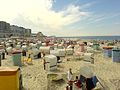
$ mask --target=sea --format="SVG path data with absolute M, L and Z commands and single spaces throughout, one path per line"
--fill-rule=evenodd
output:
M 56 37 L 58 38 L 62 38 L 68 40 L 73 39 L 71 40 L 75 39 L 76 41 L 76 39 L 89 40 L 110 40 L 108 41 L 116 40 L 120 41 L 120 36 L 82 36 L 70 37 L 64 36 L 66 37 Z M 5 38 L 0 38 L 0 41 L 5 40 L 7 39 Z
M 70 39 L 80 39 L 93 40 L 108 40 L 113 41 L 111 40 L 116 40 L 120 41 L 120 36 L 78 36 L 80 37 L 76 36 L 78 37 L 61 37 L 59 38 Z

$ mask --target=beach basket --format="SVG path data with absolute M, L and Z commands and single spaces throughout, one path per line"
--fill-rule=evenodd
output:
M 2 53 L 0 51 L 0 67 L 1 65 L 1 58 L 2 60 L 1 56 L 2 58 Z
M 22 49 L 21 48 L 21 45 L 16 45 L 15 49 L 16 48 L 18 50 Z
M 21 51 L 15 51 L 13 52 L 12 53 L 12 58 L 14 66 L 22 66 L 21 59 Z
M 73 55 L 73 53 L 74 53 L 72 48 L 67 48 L 66 51 L 66 55 Z
M 0 45 L 0 51 L 2 54 L 2 55 L 1 59 L 5 59 L 5 53 L 4 46 L 2 45 Z
M 94 60 L 93 62 L 94 58 L 94 53 L 84 53 L 84 60 L 89 62 L 94 63 Z
M 57 50 L 50 50 L 50 54 L 52 55 L 59 56 L 59 51 Z
M 10 54 L 12 53 L 13 49 L 12 47 L 7 47 L 9 48 L 6 48 L 7 53 Z
M 83 52 L 85 51 L 85 47 L 84 43 L 79 44 L 80 46 L 80 51 Z
M 108 46 L 104 47 L 103 46 L 104 52 L 104 56 L 107 57 L 111 57 L 112 55 L 112 48 L 114 47 Z
M 58 49 L 59 55 L 60 57 L 64 57 L 66 54 L 66 50 L 64 49 Z
M 21 79 L 22 80 L 20 77 L 20 71 L 19 67 L 16 66 L 12 67 L 0 67 L 0 90 L 22 90 L 20 89 L 22 85 L 20 84 L 22 84 L 20 80 Z
M 120 64 L 120 49 L 113 49 L 112 52 L 112 58 L 113 62 L 119 62 Z
M 99 50 L 100 49 L 99 46 L 101 45 L 97 44 L 93 44 L 93 49 L 95 50 Z
M 53 55 L 49 55 L 45 56 L 45 62 L 46 70 L 49 71 L 57 70 L 57 57 Z
M 41 46 L 39 49 L 40 52 L 44 52 L 45 54 L 49 54 L 50 52 L 51 47 L 49 46 Z

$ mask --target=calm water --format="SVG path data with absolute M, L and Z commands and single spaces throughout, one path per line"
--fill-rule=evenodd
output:
M 82 36 L 78 37 L 60 37 L 63 38 L 74 38 L 87 39 L 100 40 L 120 40 L 120 36 Z

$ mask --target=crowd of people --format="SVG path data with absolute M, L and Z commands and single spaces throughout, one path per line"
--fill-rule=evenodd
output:
M 96 86 L 97 81 L 98 83 L 98 78 L 97 80 L 96 76 L 90 77 L 92 78 L 87 78 L 82 75 L 81 74 L 79 78 L 77 75 L 75 80 L 73 80 L 73 75 L 71 67 L 67 73 L 68 85 L 66 86 L 66 90 L 93 90 Z

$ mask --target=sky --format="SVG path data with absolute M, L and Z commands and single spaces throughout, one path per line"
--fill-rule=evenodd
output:
M 32 33 L 42 32 L 44 34 L 50 36 L 93 36 L 116 35 L 120 35 L 120 0 L 0 0 L 0 21 L 5 21 L 13 25 L 23 26 L 23 27 L 32 29 Z

